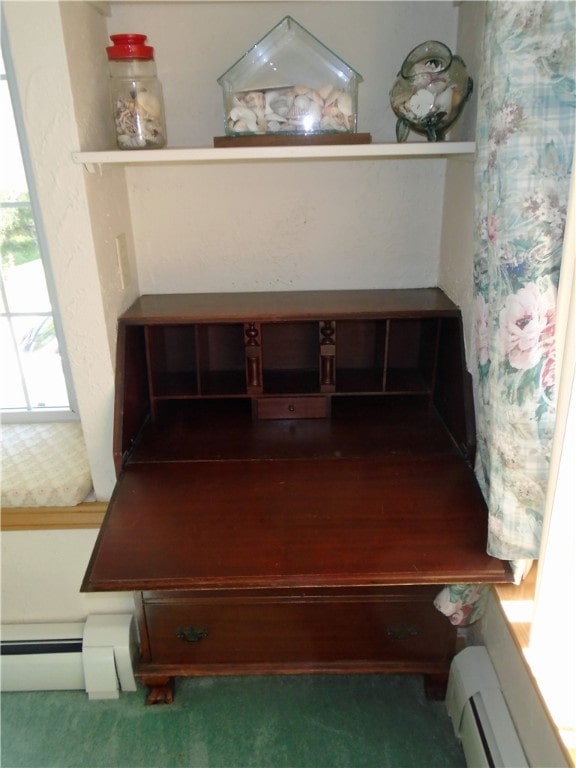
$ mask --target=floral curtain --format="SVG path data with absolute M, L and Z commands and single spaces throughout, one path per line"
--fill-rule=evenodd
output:
M 510 561 L 519 575 L 527 561 L 538 557 L 539 553 L 551 444 L 555 419 L 555 308 L 576 127 L 576 1 L 523 2 L 496 0 L 486 3 L 483 66 L 478 78 L 477 152 L 475 170 L 475 240 L 474 281 L 476 308 L 475 331 L 476 346 L 477 476 L 489 508 L 488 553 Z M 455 623 L 470 623 L 481 608 L 480 591 L 471 585 L 458 585 L 445 589 L 436 604 Z

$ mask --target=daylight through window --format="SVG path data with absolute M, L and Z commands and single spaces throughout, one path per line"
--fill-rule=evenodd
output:
M 0 385 L 0 409 L 5 413 L 36 415 L 48 411 L 69 411 L 69 398 L 39 242 L 11 100 L 3 55 L 0 59 L 0 117 L 2 125 L 2 140 L 0 144 L 0 241 L 1 264 L 0 285 L 0 346 L 2 350 Z

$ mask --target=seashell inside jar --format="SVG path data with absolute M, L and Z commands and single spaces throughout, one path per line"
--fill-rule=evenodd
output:
M 337 89 L 330 85 L 312 88 L 302 85 L 291 85 L 284 87 L 278 87 L 236 92 L 232 95 L 231 106 L 227 114 L 226 131 L 228 135 L 279 133 L 292 134 L 351 132 L 356 129 L 356 116 L 353 96 L 346 91 Z
M 404 61 L 389 95 L 392 109 L 397 117 L 396 136 L 398 143 L 406 140 L 411 130 L 424 135 L 432 142 L 444 140 L 446 133 L 461 113 L 473 90 L 473 79 L 468 75 L 465 63 L 460 56 L 454 55 L 446 45 L 437 41 L 427 41 L 413 49 Z

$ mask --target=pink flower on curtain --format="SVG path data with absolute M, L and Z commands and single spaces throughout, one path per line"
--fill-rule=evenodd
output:
M 529 283 L 514 294 L 508 295 L 499 316 L 500 334 L 500 341 L 512 367 L 518 370 L 526 370 L 534 367 L 549 350 L 554 338 L 555 291 L 550 287 L 542 293 L 536 283 Z
M 493 243 L 497 240 L 498 232 L 498 219 L 496 215 L 490 214 L 487 218 L 487 226 L 488 240 Z
M 480 618 L 483 612 L 489 589 L 487 585 L 468 584 L 466 585 L 447 585 L 437 596 L 434 602 L 435 607 L 449 619 L 450 623 L 456 626 L 468 626 Z

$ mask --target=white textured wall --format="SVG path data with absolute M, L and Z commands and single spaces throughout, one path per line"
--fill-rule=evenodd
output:
M 244 291 L 395 287 L 425 287 L 437 284 L 445 161 L 411 161 L 365 162 L 270 163 L 247 165 L 131 169 L 128 173 L 141 292 Z
M 86 202 L 90 219 L 94 254 L 109 345 L 114 360 L 117 316 L 132 303 L 139 294 L 132 233 L 131 216 L 123 166 L 110 166 L 104 174 L 90 175 L 81 170 L 81 175 L 85 186 Z M 105 17 L 92 4 L 71 0 L 60 3 L 62 26 L 72 93 L 78 143 L 72 149 L 105 149 L 114 141 L 113 125 L 110 116 L 107 61 L 105 48 L 109 41 Z M 126 235 L 129 263 L 123 283 L 120 277 L 115 239 L 120 234 Z

